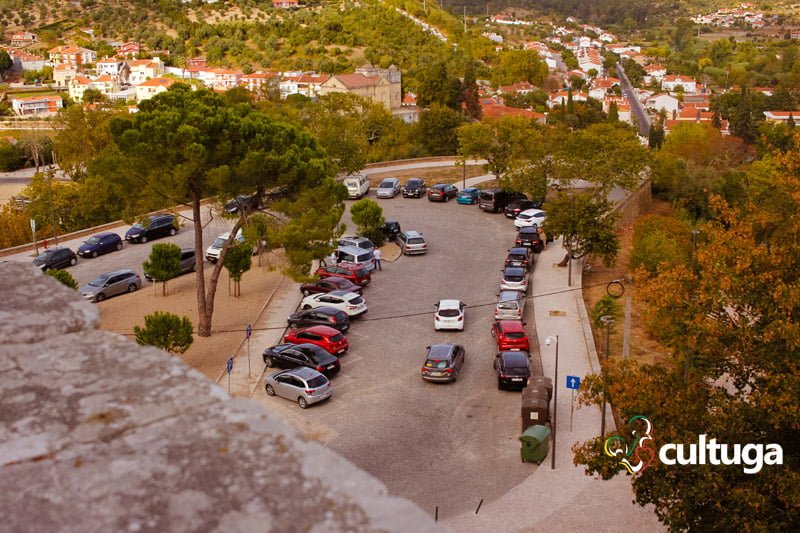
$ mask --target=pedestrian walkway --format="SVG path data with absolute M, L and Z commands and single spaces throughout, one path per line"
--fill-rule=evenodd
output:
M 568 286 L 568 268 L 557 266 L 566 253 L 557 239 L 538 255 L 532 283 L 536 331 L 545 376 L 553 377 L 555 373 L 556 344 L 546 345 L 546 338 L 558 336 L 558 417 L 556 422 L 555 469 L 551 469 L 551 456 L 538 466 L 528 478 L 496 501 L 484 503 L 478 514 L 470 512 L 443 521 L 454 531 L 664 531 L 653 512 L 632 503 L 633 495 L 628 476 L 620 475 L 609 481 L 586 476 L 583 467 L 573 466 L 571 446 L 576 442 L 582 442 L 600 434 L 601 415 L 598 406 L 577 408 L 571 413 L 571 397 L 566 385 L 566 375 L 583 377 L 600 369 L 582 296 L 581 285 L 582 260 L 574 261 L 572 272 L 572 287 Z M 615 424 L 608 408 L 606 421 L 607 431 L 613 431 Z

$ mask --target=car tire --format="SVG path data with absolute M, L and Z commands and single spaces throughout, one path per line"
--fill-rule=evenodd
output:
M 116 246 L 116 250 L 118 251 L 122 250 L 123 246 L 122 242 L 118 242 Z
M 69 262 L 70 267 L 71 266 L 75 266 L 77 263 L 77 259 L 76 257 L 72 257 Z
M 97 251 L 93 251 L 91 254 L 92 259 L 93 258 L 97 258 L 98 257 L 98 253 Z
M 498 390 L 502 390 L 503 389 L 502 384 L 498 379 L 498 383 L 497 386 Z
M 102 293 L 98 293 L 95 297 L 95 302 L 101 302 L 105 300 L 105 295 Z
M 177 231 L 175 228 L 171 228 L 169 231 L 169 235 L 172 236 L 176 235 Z
M 139 288 L 134 284 L 130 284 L 128 288 L 128 292 L 130 293 L 137 292 L 135 291 Z
M 147 243 L 148 239 L 147 236 L 144 235 L 140 237 L 139 242 L 143 244 L 146 243 Z
M 453 375 L 452 381 L 455 382 L 458 380 L 459 371 L 456 369 L 455 368 Z
M 269 396 L 275 396 L 275 392 L 273 387 L 269 384 L 268 383 L 265 387 L 266 394 Z
M 300 398 L 299 396 L 297 402 L 301 409 L 306 409 L 308 406 L 307 400 L 303 397 L 301 396 Z
M 305 310 L 311 309 L 311 306 L 307 304 L 303 306 L 302 309 Z
M 272 358 L 268 356 L 264 358 L 265 367 L 266 366 L 267 368 L 271 368 L 275 366 L 275 364 Z

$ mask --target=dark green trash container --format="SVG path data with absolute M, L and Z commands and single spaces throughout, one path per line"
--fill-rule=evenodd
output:
M 549 450 L 550 434 L 550 429 L 541 425 L 535 425 L 525 430 L 525 431 L 519 439 L 521 442 L 521 458 L 523 462 L 533 462 L 540 464 L 546 457 Z

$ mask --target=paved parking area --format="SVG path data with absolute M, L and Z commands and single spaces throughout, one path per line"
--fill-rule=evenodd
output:
M 475 509 L 481 499 L 494 500 L 532 473 L 535 465 L 519 462 L 520 394 L 498 390 L 492 365 L 496 343 L 489 334 L 505 251 L 512 245 L 515 232 L 512 222 L 501 214 L 488 214 L 472 206 L 399 198 L 378 200 L 387 219 L 397 219 L 404 230 L 420 230 L 430 245 L 428 255 L 404 256 L 392 263 L 384 261 L 384 271 L 375 273 L 365 295 L 370 310 L 364 319 L 355 322 L 348 334 L 352 348 L 342 359 L 342 371 L 333 379 L 334 399 L 304 411 L 288 401 L 267 397 L 261 386 L 254 398 L 286 416 L 297 426 L 387 484 L 390 493 L 411 499 L 432 515 L 438 505 L 440 519 Z M 455 342 L 466 346 L 466 363 L 456 384 L 423 383 L 419 375 L 427 345 L 438 342 Z M 465 332 L 434 332 L 432 312 L 435 301 L 445 298 L 462 299 L 468 306 Z M 528 305 L 529 333 L 533 334 L 532 307 Z

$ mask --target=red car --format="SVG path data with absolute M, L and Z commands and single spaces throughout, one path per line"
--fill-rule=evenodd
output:
M 346 337 L 340 332 L 332 327 L 320 325 L 298 329 L 288 332 L 284 338 L 284 342 L 295 344 L 300 344 L 307 343 L 319 346 L 334 355 L 339 355 L 347 351 L 349 347 L 349 343 Z
M 357 285 L 364 286 L 371 282 L 371 276 L 368 270 L 362 266 L 343 262 L 334 265 L 320 266 L 315 273 L 321 278 L 334 277 L 341 277 Z
M 514 320 L 502 320 L 497 322 L 492 326 L 491 333 L 495 338 L 498 346 L 498 351 L 514 351 L 518 350 L 530 352 L 530 342 L 524 327 L 526 324 L 522 322 Z
M 362 288 L 347 279 L 335 276 L 322 278 L 314 283 L 301 284 L 300 289 L 303 295 L 307 296 L 311 294 L 326 293 L 336 290 L 351 292 L 361 295 L 363 294 Z

